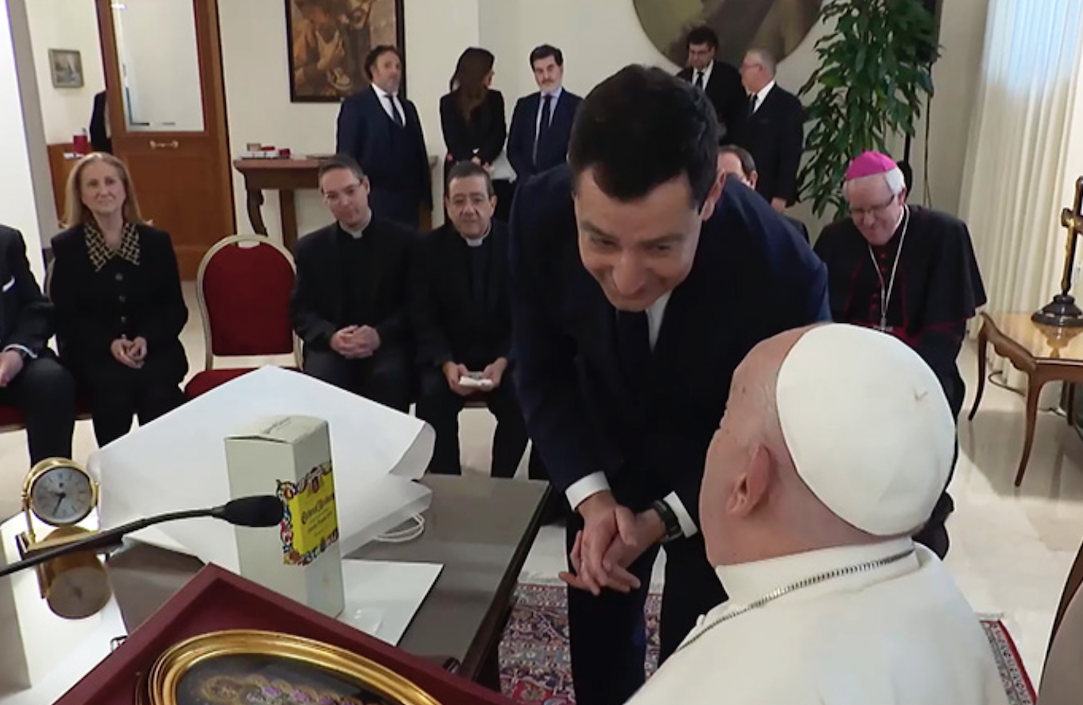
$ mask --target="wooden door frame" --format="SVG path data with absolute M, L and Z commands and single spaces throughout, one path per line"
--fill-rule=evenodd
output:
M 236 212 L 231 164 L 218 5 L 218 0 L 192 0 L 196 25 L 196 35 L 203 109 L 204 131 L 198 134 L 209 136 L 213 142 L 217 174 L 226 191 L 228 223 L 224 223 L 223 236 L 233 234 L 236 227 Z M 128 135 L 122 92 L 123 87 L 117 55 L 112 13 L 113 0 L 96 0 L 97 13 L 109 116 L 112 136 L 119 130 Z M 177 132 L 176 137 L 181 138 L 194 133 Z M 172 135 L 166 132 L 155 132 L 161 135 Z

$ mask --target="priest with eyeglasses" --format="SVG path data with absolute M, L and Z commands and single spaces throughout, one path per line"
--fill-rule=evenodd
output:
M 979 621 L 938 558 L 910 536 L 929 515 L 950 472 L 955 444 L 954 420 L 937 378 L 917 354 L 898 339 L 867 328 L 831 324 L 785 332 L 756 346 L 736 370 L 725 415 L 708 452 L 700 499 L 701 524 L 708 556 L 730 598 L 703 616 L 666 663 L 628 703 L 632 705 L 710 704 L 741 705 L 1007 705 L 1007 696 Z
M 890 155 L 867 151 L 850 162 L 842 189 L 849 208 L 849 217 L 825 227 L 814 247 L 828 269 L 829 299 L 833 321 L 872 328 L 894 336 L 915 350 L 934 371 L 944 390 L 954 420 L 958 418 L 965 396 L 965 385 L 956 363 L 966 332 L 967 323 L 986 302 L 986 295 L 966 223 L 948 214 L 908 203 L 908 194 L 903 173 Z M 945 490 L 924 530 L 916 538 L 943 558 L 950 547 L 945 522 L 955 507 Z

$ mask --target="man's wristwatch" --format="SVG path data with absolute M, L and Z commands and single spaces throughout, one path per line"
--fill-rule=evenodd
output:
M 659 515 L 663 522 L 665 529 L 665 535 L 661 543 L 667 543 L 683 536 L 683 532 L 676 514 L 667 502 L 663 500 L 657 500 L 651 504 L 651 508 Z

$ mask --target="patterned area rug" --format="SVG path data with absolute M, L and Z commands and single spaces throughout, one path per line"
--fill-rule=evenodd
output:
M 565 591 L 560 585 L 524 583 L 519 585 L 517 593 L 518 601 L 505 632 L 500 649 L 502 689 L 506 697 L 523 705 L 574 705 L 568 644 L 568 630 Z M 1036 695 L 1011 637 L 1001 621 L 982 620 L 982 625 L 989 640 L 1011 705 L 1035 705 Z M 660 594 L 650 594 L 646 607 L 648 635 L 647 676 L 655 670 L 658 653 L 658 620 L 661 603 Z

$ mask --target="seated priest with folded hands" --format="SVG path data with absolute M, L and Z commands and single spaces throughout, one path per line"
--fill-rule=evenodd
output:
M 446 190 L 446 205 L 449 221 L 420 239 L 414 256 L 411 307 L 411 319 L 420 367 L 420 392 L 416 416 L 432 425 L 437 437 L 428 471 L 440 474 L 461 474 L 458 417 L 468 398 L 483 401 L 498 421 L 493 441 L 491 474 L 495 477 L 513 478 L 529 439 L 508 367 L 512 327 L 508 273 L 508 233 L 506 225 L 493 219 L 497 199 L 488 170 L 467 160 L 451 167 Z
M 704 616 L 653 678 L 629 702 L 633 705 L 692 703 L 699 705 L 995 705 L 1008 703 L 989 644 L 975 615 L 935 554 L 909 537 L 929 515 L 950 472 L 955 444 L 954 420 L 937 378 L 918 355 L 897 339 L 855 326 L 833 324 L 785 332 L 756 346 L 734 374 L 726 412 L 709 449 L 700 497 L 700 518 L 708 556 L 730 598 Z

